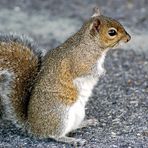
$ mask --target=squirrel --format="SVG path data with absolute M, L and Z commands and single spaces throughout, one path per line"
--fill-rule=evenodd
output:
M 131 38 L 122 25 L 117 21 L 111 18 L 101 15 L 99 9 L 95 8 L 94 13 L 91 18 L 86 21 L 78 31 L 59 46 L 53 49 L 48 51 L 46 55 L 43 54 L 43 49 L 39 48 L 31 39 L 23 35 L 3 34 L 0 34 L 0 105 L 0 109 L 6 119 L 10 120 L 14 124 L 19 127 L 25 128 L 29 134 L 39 138 L 50 138 L 60 142 L 83 145 L 87 141 L 84 139 L 77 139 L 72 137 L 68 137 L 67 134 L 76 129 L 97 124 L 97 119 L 92 119 L 84 120 L 85 114 L 85 106 L 89 98 L 92 94 L 92 91 L 99 79 L 105 72 L 103 64 L 108 51 L 116 46 L 121 42 L 128 42 Z

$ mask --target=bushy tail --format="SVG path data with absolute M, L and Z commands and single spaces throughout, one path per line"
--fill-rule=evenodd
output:
M 13 121 L 16 118 L 15 115 L 11 101 L 10 97 L 11 93 L 11 85 L 13 77 L 12 75 L 14 75 L 6 70 L 0 70 L 0 107 L 1 107 L 0 109 L 3 117 Z
M 42 58 L 42 49 L 39 49 L 30 38 L 24 36 L 12 35 L 4 35 L 0 34 L 0 107 L 3 113 L 5 118 L 12 121 L 15 125 L 20 125 L 25 122 L 27 114 L 27 107 L 30 95 L 34 81 L 40 69 Z

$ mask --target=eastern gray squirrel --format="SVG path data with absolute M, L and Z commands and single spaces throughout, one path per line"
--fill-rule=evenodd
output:
M 42 49 L 35 45 L 33 41 L 25 37 L 26 36 L 9 35 L 0 34 L 0 105 L 0 109 L 6 119 L 10 120 L 17 126 L 25 128 L 28 132 L 37 137 L 42 138 L 52 138 L 58 141 L 74 144 L 79 144 L 83 145 L 86 141 L 83 139 L 76 139 L 72 137 L 68 137 L 67 134 L 73 130 L 91 125 L 95 125 L 98 121 L 94 119 L 84 120 L 85 114 L 85 106 L 92 93 L 92 90 L 101 76 L 104 72 L 104 68 L 103 64 L 107 51 L 116 46 L 121 42 L 128 42 L 131 38 L 122 25 L 117 21 L 111 18 L 101 15 L 98 9 L 96 8 L 92 17 L 84 23 L 78 32 L 73 35 L 58 47 L 51 50 L 44 56 L 42 54 Z

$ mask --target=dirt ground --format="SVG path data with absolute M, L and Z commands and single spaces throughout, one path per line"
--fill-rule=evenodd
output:
M 105 67 L 107 71 L 106 75 L 99 81 L 97 86 L 94 90 L 94 93 L 89 102 L 87 108 L 87 118 L 96 117 L 99 121 L 99 125 L 96 127 L 91 127 L 79 130 L 72 134 L 74 137 L 87 139 L 88 143 L 85 148 L 148 148 L 148 53 L 148 0 L 80 0 L 32 0 L 28 1 L 24 0 L 0 0 L 0 32 L 14 32 L 28 35 L 34 38 L 37 43 L 45 48 L 45 50 L 49 50 L 57 46 L 64 41 L 81 27 L 82 23 L 91 16 L 92 10 L 96 5 L 100 7 L 102 14 L 118 19 L 127 29 L 131 35 L 132 39 L 129 44 L 125 45 L 122 49 L 110 52 L 106 58 Z M 28 136 L 23 134 L 20 130 L 16 128 L 10 123 L 0 119 L 0 147 L 31 147 L 38 148 L 45 147 L 49 148 L 60 147 L 58 148 L 67 147 L 72 147 L 68 145 L 57 143 L 49 139 L 45 139 L 41 140 L 33 139 Z

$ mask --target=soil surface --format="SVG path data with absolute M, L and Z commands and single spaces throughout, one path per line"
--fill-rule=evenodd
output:
M 57 46 L 61 43 L 65 41 L 68 37 L 79 29 L 84 21 L 90 17 L 92 13 L 92 8 L 98 5 L 101 9 L 102 14 L 117 19 L 125 26 L 132 37 L 131 41 L 120 49 L 114 50 L 108 53 L 105 63 L 105 68 L 107 72 L 105 76 L 101 77 L 87 106 L 87 114 L 86 118 L 97 118 L 100 123 L 96 126 L 82 129 L 70 134 L 70 136 L 85 139 L 89 142 L 83 147 L 88 148 L 148 148 L 148 53 L 148 0 L 126 0 L 122 1 L 116 0 L 110 0 L 106 1 L 102 0 L 87 0 L 83 1 L 77 0 L 32 0 L 28 1 L 22 0 L 0 0 L 0 32 L 14 32 L 28 35 L 34 38 L 39 45 L 45 48 L 45 50 L 49 50 Z M 73 147 L 69 145 L 58 143 L 50 139 L 45 139 L 41 140 L 33 139 L 23 133 L 9 122 L 0 119 L 0 148 L 6 147 L 10 148 L 14 147 L 39 148 L 45 147 L 46 148 L 52 148 Z

